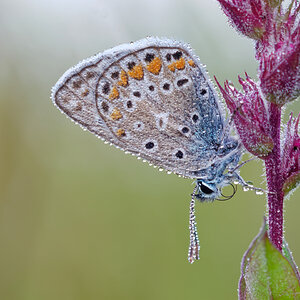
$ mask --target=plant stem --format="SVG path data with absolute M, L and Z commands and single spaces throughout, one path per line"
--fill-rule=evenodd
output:
M 280 139 L 281 108 L 277 105 L 273 103 L 269 103 L 269 109 L 270 115 L 271 133 L 273 140 L 274 144 L 274 148 L 265 161 L 266 172 L 268 187 L 269 194 L 268 195 L 268 223 L 269 229 L 268 233 L 270 239 L 273 243 L 280 251 L 282 250 L 283 230 L 283 197 L 284 195 L 282 190 L 283 184 L 281 169 L 281 162 Z

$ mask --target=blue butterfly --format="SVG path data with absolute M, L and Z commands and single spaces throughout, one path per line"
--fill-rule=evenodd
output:
M 144 159 L 150 164 L 182 176 L 195 179 L 196 183 L 190 207 L 190 221 L 191 243 L 188 257 L 191 262 L 198 257 L 199 245 L 194 218 L 194 210 L 195 198 L 201 201 L 212 201 L 221 197 L 223 187 L 235 181 L 247 185 L 238 173 L 238 166 L 242 153 L 242 146 L 238 139 L 230 134 L 230 125 L 225 121 L 224 110 L 213 85 L 199 59 L 187 44 L 169 39 L 147 38 L 136 42 L 115 47 L 81 62 L 66 72 L 52 89 L 52 100 L 60 110 L 73 120 L 102 139 L 128 152 Z

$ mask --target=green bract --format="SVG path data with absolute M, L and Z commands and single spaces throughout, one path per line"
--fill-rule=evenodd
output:
M 286 257 L 272 244 L 268 237 L 265 223 L 258 236 L 254 240 L 245 254 L 242 264 L 242 272 L 239 284 L 239 299 L 244 300 L 282 299 L 300 299 L 300 285 L 299 274 L 290 252 L 288 249 L 287 244 L 284 244 L 283 251 L 285 253 Z

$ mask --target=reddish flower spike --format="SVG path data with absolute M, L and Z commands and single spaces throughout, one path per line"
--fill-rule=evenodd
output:
M 300 114 L 299 114 L 297 119 L 293 119 L 292 113 L 286 127 L 286 131 L 282 151 L 282 174 L 284 183 L 283 190 L 286 196 L 291 190 L 296 188 L 300 183 L 300 138 L 298 134 L 298 128 L 299 124 Z
M 238 31 L 247 36 L 253 39 L 257 40 L 261 39 L 265 31 L 265 22 L 266 14 L 264 10 L 265 5 L 264 1 L 258 0 L 247 0 L 243 1 L 233 0 L 218 0 L 224 12 L 227 16 L 232 24 Z
M 300 3 L 297 8 L 286 17 L 272 27 L 267 36 L 262 41 L 259 49 L 257 55 L 260 60 L 259 73 L 261 89 L 267 100 L 275 103 L 280 106 L 298 97 L 300 93 L 300 22 L 295 15 L 300 8 Z
M 239 81 L 243 88 L 244 94 L 238 91 L 226 81 L 223 88 L 219 83 L 215 77 L 215 79 L 222 93 L 228 107 L 234 118 L 234 122 L 242 142 L 245 147 L 250 153 L 263 159 L 273 150 L 273 141 L 269 132 L 269 123 L 268 116 L 264 102 L 255 83 L 251 80 L 246 73 L 246 81 L 239 77 Z

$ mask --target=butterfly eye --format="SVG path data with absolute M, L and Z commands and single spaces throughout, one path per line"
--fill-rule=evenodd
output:
M 214 191 L 207 186 L 202 183 L 200 183 L 200 187 L 201 191 L 205 194 L 209 194 L 208 195 L 213 193 Z

